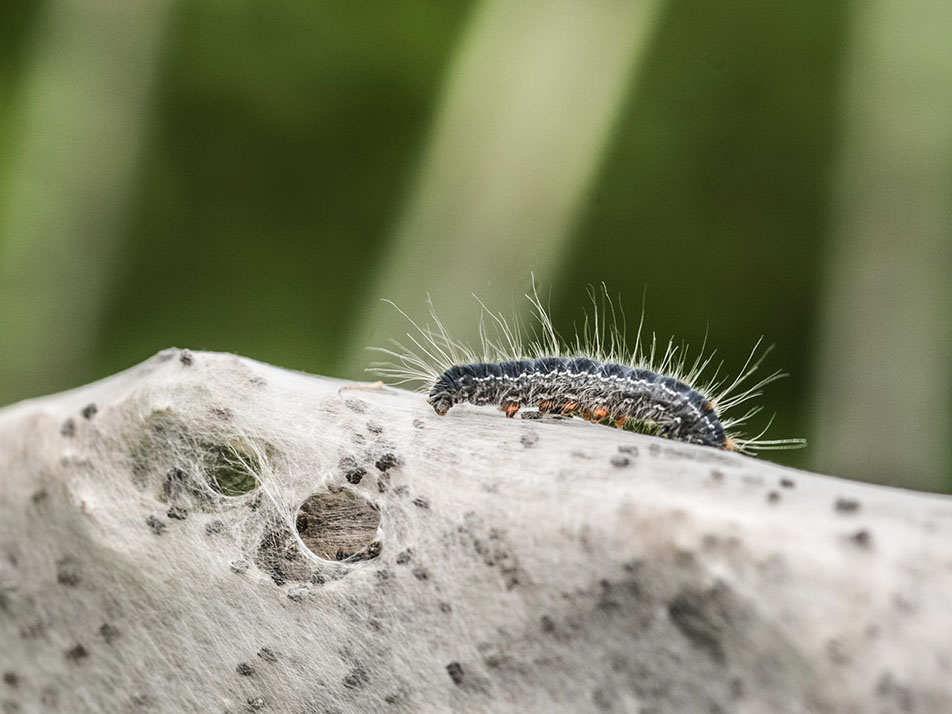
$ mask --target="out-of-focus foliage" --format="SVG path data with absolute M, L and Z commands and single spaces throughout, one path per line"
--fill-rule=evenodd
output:
M 370 359 L 359 346 L 384 343 L 401 324 L 374 307 L 380 298 L 395 298 L 413 316 L 423 318 L 429 291 L 459 336 L 475 336 L 471 290 L 504 311 L 528 288 L 532 270 L 564 333 L 583 315 L 587 284 L 605 282 L 636 324 L 645 294 L 646 330 L 717 348 L 728 372 L 736 372 L 759 336 L 776 346 L 763 365 L 792 375 L 768 388 L 763 401 L 773 436 L 816 436 L 823 448 L 777 453 L 776 460 L 848 476 L 923 488 L 948 489 L 952 452 L 949 359 L 949 313 L 951 220 L 947 211 L 928 224 L 928 254 L 924 311 L 938 317 L 900 335 L 904 351 L 926 351 L 935 358 L 915 361 L 919 382 L 935 385 L 945 412 L 905 413 L 895 419 L 937 445 L 907 475 L 838 431 L 843 418 L 872 443 L 903 451 L 888 422 L 843 407 L 895 380 L 882 365 L 867 373 L 842 327 L 880 316 L 902 324 L 901 281 L 880 292 L 842 266 L 856 265 L 856 226 L 888 242 L 896 226 L 841 209 L 856 179 L 850 167 L 879 165 L 878 145 L 919 125 L 880 127 L 876 142 L 860 142 L 864 117 L 900 114 L 909 96 L 890 92 L 869 52 L 877 37 L 895 38 L 887 62 L 921 93 L 917 123 L 933 115 L 952 85 L 952 57 L 919 49 L 910 12 L 952 31 L 949 13 L 876 0 L 877 13 L 843 2 L 776 4 L 752 0 L 514 3 L 500 1 L 392 4 L 222 1 L 162 4 L 159 12 L 89 0 L 16 0 L 0 13 L 0 403 L 67 388 L 116 371 L 170 345 L 237 352 L 275 364 L 358 380 Z M 949 179 L 952 140 L 940 116 L 923 139 L 928 148 L 880 178 L 869 202 L 925 176 Z M 902 273 L 915 282 L 914 259 Z

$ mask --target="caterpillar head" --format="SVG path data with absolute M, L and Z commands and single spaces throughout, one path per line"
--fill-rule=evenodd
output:
M 443 391 L 434 390 L 428 397 L 428 402 L 434 409 L 438 415 L 443 416 L 448 412 L 453 403 L 453 401 L 450 395 Z

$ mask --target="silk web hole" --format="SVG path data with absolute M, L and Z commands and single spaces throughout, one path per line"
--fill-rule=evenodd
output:
M 340 561 L 357 557 L 374 557 L 380 545 L 375 542 L 381 518 L 378 507 L 359 494 L 348 489 L 331 490 L 327 489 L 311 494 L 301 505 L 296 516 L 296 528 L 304 545 L 316 555 L 324 559 Z
M 226 445 L 217 444 L 208 446 L 205 452 L 206 470 L 212 488 L 223 495 L 232 497 L 241 496 L 253 490 L 258 484 L 260 479 L 259 475 L 261 470 L 258 460 L 253 454 L 233 445 Z

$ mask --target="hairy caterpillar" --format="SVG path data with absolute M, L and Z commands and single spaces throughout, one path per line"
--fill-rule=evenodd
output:
M 511 418 L 523 407 L 536 407 L 540 413 L 560 413 L 672 439 L 750 454 L 759 450 L 795 448 L 805 445 L 802 439 L 763 439 L 766 428 L 754 437 L 745 438 L 737 429 L 762 409 L 754 406 L 737 418 L 724 414 L 760 395 L 764 386 L 786 375 L 777 371 L 745 387 L 770 348 L 757 355 L 762 340 L 757 341 L 738 377 L 730 381 L 719 379 L 720 363 L 706 381 L 701 378 L 711 365 L 715 352 L 705 355 L 703 346 L 693 362 L 687 363 L 686 348 L 669 341 L 659 359 L 656 339 L 652 337 L 647 354 L 642 344 L 643 314 L 634 349 L 625 347 L 625 328 L 603 284 L 600 299 L 593 288 L 589 292 L 594 308 L 573 341 L 561 339 L 535 290 L 526 296 L 532 304 L 536 325 L 527 331 L 517 319 L 511 323 L 501 314 L 492 312 L 476 298 L 482 310 L 479 352 L 452 339 L 429 302 L 432 323 L 421 326 L 397 307 L 415 329 L 406 335 L 413 347 L 391 339 L 392 348 L 372 348 L 392 359 L 372 366 L 370 370 L 394 384 L 415 383 L 428 393 L 428 402 L 438 414 L 445 415 L 454 404 L 497 405 Z

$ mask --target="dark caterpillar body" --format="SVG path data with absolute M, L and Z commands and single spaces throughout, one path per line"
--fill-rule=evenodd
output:
M 500 405 L 511 418 L 522 406 L 538 406 L 540 411 L 582 415 L 595 421 L 610 419 L 619 427 L 630 419 L 656 424 L 662 437 L 731 450 L 736 448 L 734 441 L 728 437 L 712 404 L 702 393 L 680 380 L 645 369 L 611 362 L 602 362 L 586 357 L 541 357 L 496 363 L 483 362 L 452 366 L 439 376 L 429 394 L 428 401 L 439 415 L 445 415 L 454 404 L 468 402 L 477 405 Z

